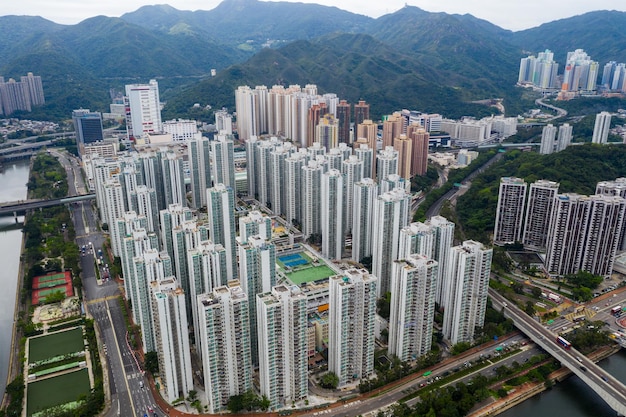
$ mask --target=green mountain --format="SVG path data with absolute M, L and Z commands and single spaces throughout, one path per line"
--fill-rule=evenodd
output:
M 195 104 L 234 108 L 234 92 L 238 85 L 282 85 L 316 83 L 321 92 L 332 92 L 352 102 L 363 99 L 371 103 L 371 113 L 377 117 L 399 108 L 417 108 L 425 111 L 438 112 L 454 117 L 466 114 L 489 114 L 490 110 L 486 107 L 465 102 L 459 90 L 442 82 L 450 73 L 436 70 L 411 56 L 403 54 L 367 35 L 336 34 L 308 41 L 297 41 L 278 49 L 264 49 L 245 63 L 232 66 L 215 77 L 201 82 L 168 101 L 163 113 L 167 119 L 186 112 Z
M 626 38 L 624 31 L 626 24 L 626 12 L 604 10 L 586 13 L 582 15 L 576 16 L 547 23 L 535 28 L 513 33 L 509 40 L 513 43 L 532 53 L 536 53 L 548 49 L 552 50 L 555 54 L 555 60 L 561 64 L 565 62 L 567 52 L 577 49 L 583 49 L 595 60 L 599 62 L 601 67 L 608 61 L 626 62 Z
M 3 33 L 0 37 L 0 56 L 4 59 L 14 53 L 20 53 L 15 48 L 16 44 L 21 44 L 25 39 L 37 34 L 54 32 L 63 28 L 64 26 L 45 19 L 38 16 L 14 16 L 0 16 L 0 33 Z
M 362 33 L 373 19 L 341 10 L 337 8 L 311 4 L 284 2 L 272 2 L 253 0 L 224 0 L 215 9 L 208 11 L 199 10 L 194 12 L 180 11 L 168 6 L 145 6 L 134 12 L 122 15 L 121 18 L 137 25 L 167 33 L 192 33 L 211 39 L 219 39 L 223 43 L 239 45 L 243 48 L 259 50 L 261 45 L 269 40 L 279 41 L 285 43 L 301 39 L 308 40 L 333 32 Z

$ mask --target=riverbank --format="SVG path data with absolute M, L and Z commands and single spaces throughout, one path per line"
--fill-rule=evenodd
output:
M 526 383 L 516 388 L 516 390 L 505 397 L 494 401 L 468 415 L 468 417 L 482 417 L 495 416 L 520 404 L 526 400 L 535 396 L 547 390 L 545 383 Z M 589 355 L 589 358 L 595 362 L 605 359 L 621 350 L 618 344 L 614 346 L 601 349 Z M 564 380 L 574 374 L 568 368 L 564 367 L 554 372 L 549 375 L 550 380 L 555 384 Z
M 20 260 L 18 269 L 16 290 L 15 295 L 14 318 L 12 328 L 10 351 L 6 382 L 6 387 L 19 375 L 19 362 L 18 358 L 19 354 L 21 336 L 17 334 L 18 330 L 17 326 L 20 315 L 23 308 L 20 297 L 24 281 L 24 265 L 22 261 L 22 254 L 24 253 L 25 245 L 25 237 L 22 233 L 20 253 Z M 5 389 L 2 396 L 2 400 L 0 403 L 0 409 L 3 409 L 7 407 L 10 399 Z

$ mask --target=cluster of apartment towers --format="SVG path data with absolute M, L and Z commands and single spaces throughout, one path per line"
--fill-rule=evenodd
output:
M 573 137 L 573 130 L 571 125 L 565 123 L 558 127 L 548 124 L 543 128 L 542 133 L 539 153 L 544 155 L 562 151 L 570 145 Z M 599 112 L 596 116 L 592 138 L 592 143 L 601 144 L 607 144 L 610 130 L 612 114 L 608 112 Z
M 617 252 L 625 249 L 626 178 L 619 178 L 613 181 L 603 181 L 598 183 L 594 195 L 588 196 L 571 193 L 559 194 L 559 184 L 553 181 L 539 180 L 531 184 L 527 193 L 527 183 L 521 178 L 501 177 L 494 233 L 494 244 L 501 245 L 521 242 L 526 249 L 538 252 L 544 257 L 544 268 L 547 273 L 554 276 L 562 276 L 583 271 L 610 278 Z
M 102 221 L 109 225 L 112 252 L 121 258 L 126 296 L 132 306 L 133 321 L 140 326 L 144 352 L 157 351 L 165 399 L 171 402 L 193 390 L 191 344 L 202 361 L 205 401 L 209 412 L 224 411 L 230 397 L 253 389 L 253 370 L 258 369 L 259 392 L 269 399 L 272 410 L 287 406 L 308 397 L 308 356 L 311 349 L 311 300 L 303 289 L 289 282 L 276 268 L 277 249 L 272 232 L 273 218 L 256 210 L 247 212 L 236 221 L 233 137 L 222 134 L 212 141 L 199 135 L 186 142 L 186 156 L 168 147 L 125 152 L 106 158 L 90 154 L 85 167 L 93 181 Z M 329 149 L 317 143 L 298 149 L 293 143 L 274 137 L 250 137 L 246 142 L 249 196 L 257 197 L 265 212 L 300 225 L 305 236 L 321 235 L 323 257 L 342 259 L 347 235 L 352 235 L 352 258 L 358 260 L 372 256 L 372 273 L 362 268 L 335 269 L 337 274 L 329 278 L 324 295 L 328 306 L 327 329 L 328 369 L 339 377 L 339 385 L 353 384 L 374 375 L 374 349 L 377 298 L 391 291 L 391 314 L 389 324 L 389 353 L 407 362 L 431 351 L 435 302 L 444 309 L 443 335 L 453 344 L 472 341 L 476 328 L 484 324 L 492 250 L 473 240 L 453 246 L 454 224 L 437 215 L 424 223 L 409 223 L 411 197 L 406 180 L 398 175 L 397 156 L 389 156 L 395 149 L 383 149 L 374 159 L 374 148 L 364 143 L 354 150 L 343 142 Z M 187 204 L 182 157 L 189 158 L 191 209 Z M 292 253 L 281 246 L 281 255 Z

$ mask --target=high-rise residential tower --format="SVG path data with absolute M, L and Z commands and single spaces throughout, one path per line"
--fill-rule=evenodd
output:
M 445 305 L 443 326 L 442 331 L 445 338 L 449 340 L 453 345 L 462 342 L 472 342 L 476 326 L 481 328 L 484 324 L 488 293 L 490 272 L 493 249 L 487 249 L 481 243 L 473 241 L 465 241 L 462 245 L 453 247 L 450 252 L 445 273 L 451 277 L 446 283 L 447 287 L 443 289 L 444 305 Z
M 257 311 L 259 347 L 259 382 L 261 394 L 267 397 L 270 402 L 270 409 L 274 410 L 292 404 L 293 402 L 306 399 L 308 395 L 307 328 L 307 296 L 296 286 L 279 285 L 270 292 L 257 295 L 256 305 Z
M 323 174 L 321 180 L 321 213 L 324 213 L 321 217 L 322 253 L 326 258 L 333 259 L 341 259 L 345 243 L 344 220 L 344 178 L 340 171 L 335 169 L 331 169 Z
M 546 247 L 546 241 L 549 227 L 553 214 L 553 209 L 556 197 L 558 193 L 559 183 L 546 180 L 538 180 L 530 185 L 530 189 L 527 203 L 522 243 L 526 249 L 537 251 L 544 251 Z
M 403 362 L 413 361 L 431 351 L 432 340 L 439 264 L 430 258 L 420 254 L 411 254 L 400 260 L 395 261 L 392 269 L 391 290 L 391 308 L 389 326 L 389 353 L 393 354 Z
M 197 341 L 199 353 L 202 359 L 202 365 L 205 387 L 205 400 L 208 405 L 208 413 L 218 413 L 226 410 L 228 402 L 232 396 L 241 395 L 252 389 L 252 373 L 250 329 L 248 298 L 239 285 L 215 287 L 211 292 L 197 296 L 197 305 L 200 337 Z
M 592 138 L 592 143 L 605 144 L 607 143 L 611 122 L 611 113 L 607 112 L 601 112 L 596 115 L 595 123 Z
M 339 378 L 339 386 L 343 386 L 360 380 L 369 378 L 374 372 L 375 327 L 377 283 L 376 276 L 370 275 L 366 269 L 349 269 L 340 274 L 329 278 L 329 319 L 328 368 L 330 372 L 334 372 Z
M 499 191 L 498 203 L 496 211 L 496 216 L 493 242 L 499 245 L 510 244 L 521 241 L 522 225 L 524 214 L 526 191 L 527 185 L 523 179 L 511 177 L 503 177 L 500 182 Z
M 234 204 L 234 193 L 232 188 L 222 184 L 218 184 L 207 190 L 207 208 L 209 223 L 209 234 L 210 238 L 214 243 L 223 245 L 226 252 L 226 256 L 227 262 L 226 266 L 228 279 L 232 279 L 237 276 L 237 267 L 236 244 Z
M 158 84 L 156 80 L 150 80 L 148 84 L 133 84 L 125 86 L 126 94 L 126 119 L 128 139 L 133 140 L 140 138 L 147 134 L 157 133 L 162 131 L 162 125 Z

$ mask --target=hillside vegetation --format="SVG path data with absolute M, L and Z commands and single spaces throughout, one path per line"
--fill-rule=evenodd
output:
M 489 243 L 494 226 L 500 177 L 519 177 L 530 183 L 540 179 L 555 181 L 560 183 L 559 192 L 564 194 L 569 192 L 590 195 L 594 193 L 597 182 L 626 176 L 626 147 L 615 145 L 604 146 L 591 144 L 572 146 L 561 152 L 548 155 L 542 155 L 532 152 L 524 152 L 517 150 L 507 152 L 503 160 L 495 164 L 476 178 L 468 192 L 458 199 L 456 208 L 458 217 L 463 226 L 467 238 Z

